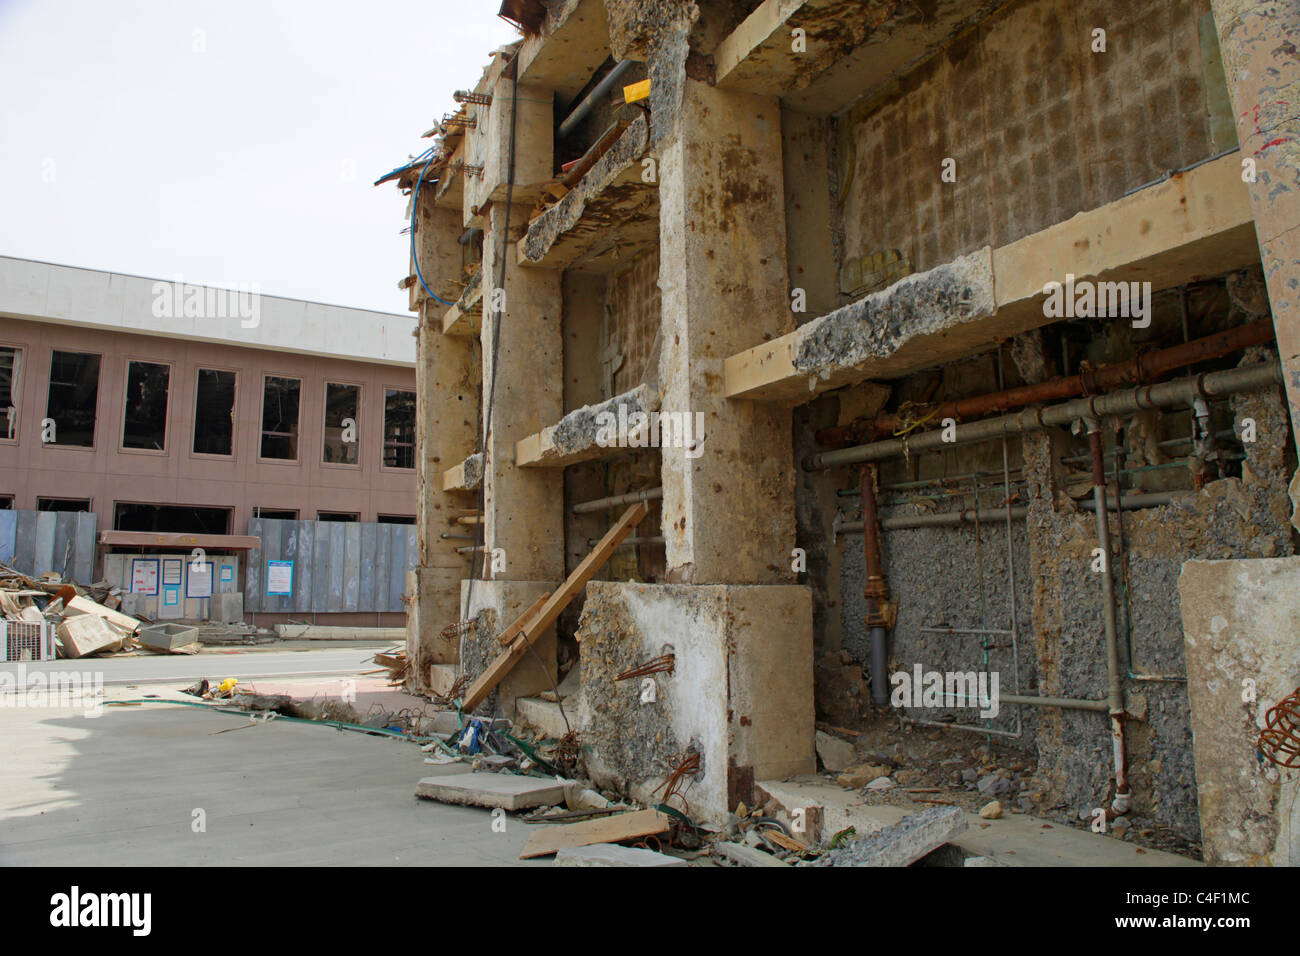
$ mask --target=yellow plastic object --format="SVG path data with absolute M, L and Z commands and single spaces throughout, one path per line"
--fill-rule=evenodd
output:
M 220 694 L 227 694 L 231 692 L 237 684 L 237 680 L 233 678 L 228 678 L 219 685 L 217 692 Z
M 648 98 L 650 91 L 651 80 L 647 79 L 623 88 L 624 98 L 625 103 L 633 103 Z

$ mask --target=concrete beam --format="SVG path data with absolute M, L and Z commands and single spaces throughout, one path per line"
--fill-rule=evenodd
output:
M 481 453 L 476 453 L 467 458 L 459 464 L 445 471 L 442 477 L 442 486 L 444 491 L 456 491 L 463 492 L 476 490 L 480 486 L 483 475 L 483 457 Z
M 522 82 L 537 84 L 551 88 L 566 101 L 571 100 L 584 88 L 594 73 L 609 56 L 609 28 L 604 0 L 564 0 L 551 6 L 541 36 L 525 38 L 519 50 L 519 75 Z
M 478 120 L 475 129 L 467 131 L 464 142 L 466 162 L 483 171 L 464 175 L 463 224 L 473 225 L 489 202 L 502 203 L 511 192 L 513 201 L 522 205 L 534 202 L 540 195 L 542 184 L 551 178 L 554 159 L 553 124 L 553 91 L 547 87 L 521 82 L 513 101 L 514 116 L 512 121 L 512 80 L 502 75 L 492 90 L 492 104 L 487 107 L 476 107 Z M 510 184 L 512 124 L 514 145 L 513 190 Z
M 797 109 L 823 115 L 838 112 L 857 99 L 875 94 L 928 58 L 953 37 L 1004 5 L 1008 0 L 938 0 L 925 8 L 908 0 L 889 0 L 865 5 L 859 0 L 766 0 L 720 44 L 714 58 L 718 87 L 760 95 L 778 96 Z M 795 30 L 802 30 L 804 49 L 797 49 Z
M 571 464 L 625 453 L 628 447 L 648 447 L 648 415 L 658 410 L 659 404 L 657 392 L 653 387 L 643 384 L 634 389 L 601 403 L 585 406 L 567 414 L 557 425 L 547 427 L 520 440 L 516 445 L 516 465 L 520 467 L 538 467 L 561 468 Z M 602 435 L 602 423 L 608 421 L 604 415 L 613 415 L 616 422 L 629 424 L 626 429 L 620 428 L 614 439 L 628 439 L 624 444 Z M 647 427 L 637 429 L 637 416 L 647 420 Z
M 1156 290 L 1251 265 L 1259 260 L 1249 196 L 1240 177 L 1240 157 L 1234 153 L 992 251 L 986 249 L 924 273 L 916 274 L 808 323 L 793 332 L 728 357 L 725 364 L 725 393 L 728 398 L 800 402 L 821 392 L 870 379 L 895 378 L 973 353 L 995 341 L 1055 321 L 1042 313 L 1043 287 L 1068 275 L 1100 281 L 1150 281 Z
M 628 260 L 656 241 L 658 234 L 658 185 L 643 182 L 641 160 L 648 148 L 648 124 L 644 115 L 638 116 L 616 142 L 560 201 L 533 220 L 517 246 L 517 262 L 523 266 L 557 269 L 578 268 L 588 271 L 607 271 Z

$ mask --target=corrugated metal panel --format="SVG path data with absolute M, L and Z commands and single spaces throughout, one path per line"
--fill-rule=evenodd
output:
M 6 510 L 0 513 L 0 560 L 25 573 L 35 576 L 51 571 L 82 584 L 93 584 L 97 515 L 92 512 L 40 512 L 33 510 Z
M 12 565 L 14 560 L 18 513 L 13 510 L 8 509 L 0 511 L 0 562 Z
M 273 519 L 250 518 L 248 533 L 260 537 L 261 547 L 249 551 L 244 603 L 247 611 L 268 613 L 399 612 L 406 610 L 401 598 L 406 586 L 406 573 L 418 559 L 418 538 L 416 526 L 361 522 L 282 521 Z M 293 594 L 289 597 L 264 595 L 267 561 L 285 560 L 294 562 Z
M 264 557 L 260 546 L 249 550 L 247 557 L 244 594 L 245 611 L 262 611 L 262 597 Z M 260 540 L 265 519 L 254 517 L 249 520 L 248 534 Z

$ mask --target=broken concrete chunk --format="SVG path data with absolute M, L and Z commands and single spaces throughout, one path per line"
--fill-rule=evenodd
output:
M 962 810 L 955 807 L 943 806 L 930 809 L 905 817 L 897 823 L 874 832 L 846 846 L 832 851 L 815 864 L 821 866 L 851 866 L 896 867 L 907 866 L 951 840 L 969 828 Z
M 979 816 L 983 819 L 990 820 L 1002 818 L 1003 812 L 1003 808 L 999 801 L 994 800 L 982 807 L 979 812 Z
M 853 745 L 839 738 L 818 730 L 816 734 L 816 746 L 817 754 L 824 768 L 828 771 L 839 773 L 847 769 L 853 763 L 855 752 Z
M 852 767 L 838 777 L 837 781 L 840 785 L 850 789 L 861 789 L 876 779 L 890 776 L 892 768 L 881 764 L 865 764 Z
M 415 796 L 449 804 L 479 806 L 513 811 L 564 803 L 566 786 L 553 780 L 503 774 L 468 774 L 454 777 L 430 777 L 419 780 L 415 792 Z
M 103 618 L 89 614 L 80 614 L 65 619 L 57 628 L 56 632 L 63 648 L 63 656 L 69 658 L 80 658 L 120 649 L 124 638 L 122 633 L 108 624 Z
M 596 844 L 587 846 L 561 848 L 556 853 L 554 866 L 606 867 L 681 867 L 687 865 L 685 860 L 650 850 L 623 846 L 616 844 Z
M 739 865 L 749 867 L 785 867 L 789 865 L 770 854 L 745 844 L 729 842 L 718 842 L 713 845 L 713 852 Z

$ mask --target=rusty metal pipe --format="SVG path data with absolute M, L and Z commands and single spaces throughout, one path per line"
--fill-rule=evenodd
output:
M 1280 363 L 1275 359 L 1266 363 L 1195 375 L 1191 378 L 1138 387 L 982 420 L 957 426 L 953 442 L 944 442 L 944 432 L 937 430 L 924 432 L 913 438 L 898 438 L 810 455 L 803 462 L 804 470 L 809 471 L 882 460 L 933 449 L 998 438 L 1004 433 L 1021 434 L 1067 424 L 1082 417 L 1126 414 L 1148 408 L 1185 407 L 1197 396 L 1207 398 L 1282 384 Z
M 865 621 L 870 637 L 871 675 L 871 689 L 873 702 L 878 706 L 887 706 L 889 701 L 888 658 L 888 619 L 886 613 L 889 590 L 883 567 L 880 526 L 877 507 L 875 484 L 877 476 L 877 466 L 868 463 L 860 469 L 860 478 L 865 582 L 863 591 L 866 607 Z
M 1222 357 L 1248 347 L 1272 341 L 1275 334 L 1271 320 L 1264 319 L 1165 349 L 1137 356 L 1127 361 L 1070 376 L 978 396 L 950 401 L 936 407 L 929 415 L 936 422 L 948 417 L 963 420 L 1043 402 L 1094 394 L 1129 385 L 1154 381 L 1174 370 L 1202 361 Z M 897 413 L 885 413 L 872 419 L 818 431 L 815 436 L 819 444 L 830 447 L 856 441 L 867 441 L 893 434 L 908 424 Z
M 1110 809 L 1117 815 L 1128 813 L 1130 806 L 1130 791 L 1127 774 L 1124 726 L 1124 695 L 1120 662 L 1115 599 L 1111 566 L 1111 542 L 1106 501 L 1106 483 L 1101 425 L 1097 419 L 1089 418 L 1085 420 L 1089 439 L 1098 545 L 1102 553 L 1102 568 L 1103 620 L 1105 635 L 1108 678 L 1108 711 L 1110 716 L 1116 792 Z

